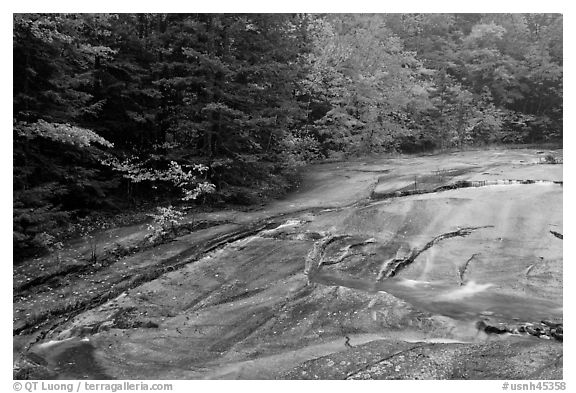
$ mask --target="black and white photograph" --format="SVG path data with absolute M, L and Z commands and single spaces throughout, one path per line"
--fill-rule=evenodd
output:
M 563 345 L 563 12 L 319 12 L 117 13 L 104 13 L 12 13 L 12 343 L 13 348 L 12 391 L 88 391 L 113 389 L 115 381 L 124 381 L 115 391 L 154 390 L 175 391 L 168 381 L 227 380 L 497 380 L 490 391 L 525 390 L 566 391 Z

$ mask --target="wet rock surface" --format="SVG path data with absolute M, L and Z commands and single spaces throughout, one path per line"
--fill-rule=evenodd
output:
M 61 255 L 47 257 L 25 268 L 14 267 L 14 374 L 16 378 L 227 379 L 500 379 L 562 379 L 562 165 L 542 165 L 535 150 L 495 151 L 324 164 L 311 167 L 299 192 L 254 212 L 217 211 L 189 218 L 204 225 L 170 242 L 129 253 L 94 267 L 82 254 L 87 244 L 70 245 Z M 147 235 L 137 226 L 120 231 L 123 241 L 103 234 L 101 247 L 111 247 L 113 242 L 136 244 Z M 35 268 L 41 265 L 50 277 L 30 283 Z M 63 254 L 78 268 L 58 271 Z
M 348 379 L 352 380 L 375 379 L 512 379 L 561 379 L 562 352 L 560 346 L 543 343 L 535 344 L 524 342 L 491 342 L 480 345 L 476 344 L 442 343 L 413 343 L 382 341 L 363 345 L 348 352 L 331 355 L 303 363 L 283 377 L 291 379 Z

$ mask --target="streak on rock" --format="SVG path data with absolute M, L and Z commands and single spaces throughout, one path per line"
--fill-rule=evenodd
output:
M 466 188 L 476 188 L 497 185 L 514 185 L 519 184 L 523 185 L 540 184 L 557 184 L 563 186 L 563 181 L 536 180 L 528 179 L 516 180 L 506 179 L 492 181 L 486 180 L 471 181 L 473 180 L 461 180 L 454 183 L 437 186 L 438 187 L 427 189 L 418 189 L 412 186 L 408 189 L 398 190 L 392 192 L 382 193 L 375 191 L 371 192 L 371 199 L 380 200 L 416 195 L 436 193 L 440 192 Z
M 459 273 L 460 283 L 461 286 L 464 285 L 464 276 L 468 267 L 469 263 L 478 255 L 480 255 L 478 253 L 474 253 L 458 270 Z
M 395 257 L 387 260 L 383 263 L 381 267 L 378 275 L 376 281 L 380 281 L 384 278 L 385 278 L 387 273 L 391 270 L 391 267 L 399 260 Z
M 222 248 L 229 244 L 257 234 L 266 229 L 277 226 L 274 221 L 266 220 L 266 221 L 240 227 L 211 238 L 201 243 L 195 244 L 181 252 L 165 259 L 154 265 L 144 267 L 139 271 L 133 273 L 129 280 L 115 283 L 98 295 L 79 297 L 72 302 L 65 305 L 57 304 L 54 308 L 44 310 L 33 318 L 22 321 L 18 325 L 14 324 L 13 329 L 13 335 L 27 334 L 42 329 L 43 334 L 39 336 L 38 341 L 42 340 L 49 333 L 51 329 L 85 311 L 96 307 L 116 297 L 122 293 L 159 277 L 168 272 L 177 270 L 188 264 L 196 261 L 209 252 Z
M 320 268 L 323 262 L 322 257 L 326 248 L 333 242 L 345 238 L 349 237 L 349 235 L 332 235 L 330 234 L 315 242 L 312 250 L 308 254 L 305 261 L 305 266 L 304 273 L 308 278 L 308 282 L 311 283 L 311 278 Z
M 344 342 L 345 346 L 346 346 L 350 348 L 354 347 L 350 344 L 350 337 L 346 335 L 345 338 L 345 344 Z
M 335 259 L 325 260 L 322 259 L 322 261 L 320 265 L 334 265 L 340 263 L 350 255 L 352 255 L 350 251 L 352 248 L 375 242 L 375 240 L 373 239 L 369 239 L 359 242 L 352 243 L 342 248 L 341 251 L 342 251 Z
M 474 231 L 480 229 L 494 227 L 490 225 L 488 226 L 472 227 L 462 228 L 455 231 L 445 233 L 437 236 L 419 249 L 413 249 L 409 256 L 403 259 L 394 259 L 387 271 L 382 274 L 380 279 L 393 277 L 397 274 L 404 268 L 412 263 L 419 255 L 439 242 L 453 237 L 463 237 L 467 236 Z
M 558 232 L 550 230 L 550 233 L 556 237 L 560 239 L 563 239 L 563 234 L 558 233 Z

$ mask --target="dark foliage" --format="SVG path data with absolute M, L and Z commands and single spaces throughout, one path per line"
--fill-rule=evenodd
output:
M 337 154 L 366 154 L 382 151 L 420 152 L 432 149 L 499 143 L 530 143 L 562 140 L 562 15 L 549 14 L 395 14 L 391 15 L 189 14 L 15 14 L 13 32 L 14 74 L 14 247 L 16 260 L 57 247 L 67 225 L 96 211 L 117 211 L 133 208 L 144 201 L 158 203 L 252 204 L 287 191 L 297 180 L 298 168 L 305 163 Z

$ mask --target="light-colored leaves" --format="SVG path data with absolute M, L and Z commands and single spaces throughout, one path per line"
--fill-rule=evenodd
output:
M 180 189 L 183 194 L 182 200 L 188 201 L 196 199 L 200 195 L 212 193 L 215 191 L 215 186 L 211 183 L 202 180 L 198 177 L 209 169 L 205 165 L 197 164 L 189 166 L 189 169 L 185 169 L 175 161 L 171 161 L 168 168 L 164 170 L 154 169 L 147 168 L 145 164 L 133 157 L 122 161 L 112 156 L 110 156 L 100 162 L 103 164 L 110 167 L 115 171 L 122 173 L 123 177 L 134 183 L 140 183 L 145 181 L 152 182 L 164 182 L 171 183 L 176 187 Z
M 56 123 L 51 123 L 44 120 L 39 120 L 34 123 L 19 122 L 14 125 L 14 129 L 19 136 L 31 139 L 36 137 L 40 137 L 66 144 L 74 145 L 80 147 L 88 147 L 93 143 L 97 143 L 105 147 L 113 147 L 113 144 L 89 129 L 79 127 L 68 124 Z

